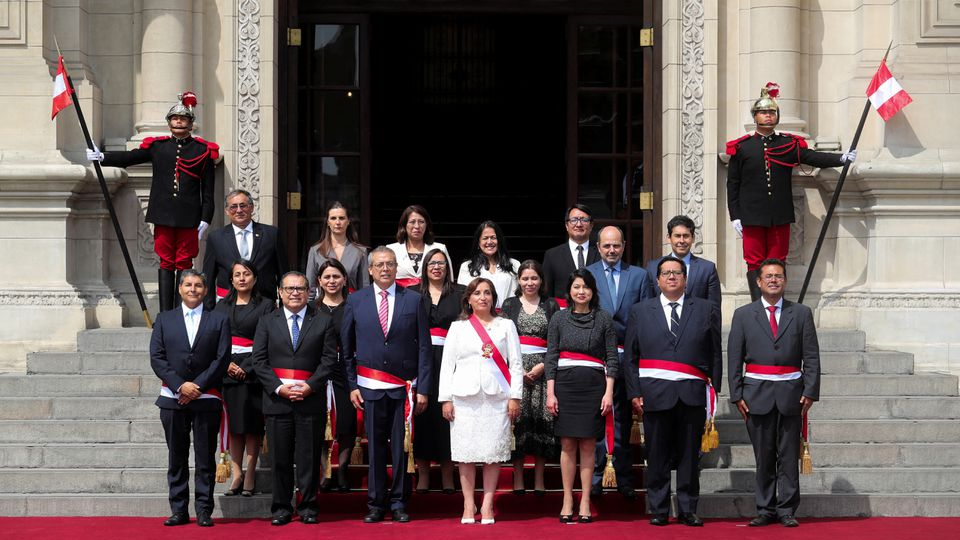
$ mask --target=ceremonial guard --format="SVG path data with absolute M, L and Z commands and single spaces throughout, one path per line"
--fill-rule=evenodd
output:
M 803 164 L 821 168 L 841 166 L 856 159 L 856 149 L 840 154 L 817 152 L 809 149 L 805 140 L 797 135 L 774 132 L 780 118 L 777 100 L 779 85 L 769 82 L 752 106 L 751 113 L 756 124 L 756 132 L 728 142 L 725 151 L 730 157 L 727 181 L 728 212 L 734 229 L 743 239 L 744 258 L 748 268 L 747 278 L 752 300 L 756 301 L 760 295 L 756 282 L 760 263 L 767 258 L 787 259 L 790 235 L 790 224 L 795 221 L 791 178 L 794 167 Z
M 127 167 L 152 161 L 153 174 L 145 222 L 154 224 L 154 249 L 160 260 L 158 281 L 160 310 L 165 311 L 175 307 L 177 273 L 193 267 L 193 259 L 199 253 L 199 242 L 212 219 L 214 211 L 214 170 L 219 154 L 219 145 L 191 135 L 195 118 L 194 108 L 197 104 L 196 95 L 190 91 L 178 95 L 178 103 L 171 108 L 165 117 L 172 136 L 146 137 L 138 148 L 130 151 L 101 153 L 97 148 L 87 150 L 87 159 L 101 161 L 104 166 Z

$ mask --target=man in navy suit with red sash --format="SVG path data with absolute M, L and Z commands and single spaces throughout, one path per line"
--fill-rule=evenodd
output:
M 384 245 L 371 251 L 369 272 L 374 283 L 348 296 L 341 327 L 341 344 L 353 406 L 363 410 L 369 457 L 368 492 L 368 511 L 363 522 L 372 523 L 382 521 L 389 508 L 394 522 L 408 522 L 410 517 L 405 510 L 411 487 L 411 477 L 407 471 L 407 455 L 404 446 L 407 429 L 413 437 L 412 415 L 423 411 L 427 404 L 427 395 L 416 393 L 416 387 L 431 388 L 432 351 L 428 315 L 419 294 L 396 284 L 397 263 L 395 253 Z M 393 482 L 388 491 L 386 483 L 386 472 L 388 445 L 391 453 Z
M 151 367 L 161 381 L 160 396 L 156 399 L 168 449 L 168 470 L 169 498 L 172 514 L 164 523 L 167 527 L 188 524 L 190 435 L 192 431 L 195 460 L 195 509 L 199 526 L 212 526 L 216 464 L 217 436 L 221 429 L 222 398 L 220 386 L 229 364 L 231 348 L 231 333 L 228 319 L 222 314 L 204 310 L 202 301 L 206 291 L 205 276 L 193 270 L 186 270 L 181 276 L 179 291 L 182 301 L 180 309 L 159 313 L 153 328 L 150 344 Z

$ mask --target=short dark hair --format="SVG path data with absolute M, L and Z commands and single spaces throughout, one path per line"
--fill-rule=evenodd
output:
M 464 293 L 461 299 L 461 312 L 459 317 L 462 321 L 468 319 L 473 313 L 472 307 L 469 304 L 469 298 L 476 290 L 481 283 L 486 283 L 490 288 L 492 295 L 492 299 L 491 314 L 495 316 L 500 316 L 496 309 L 498 299 L 496 289 L 491 280 L 481 277 L 476 277 L 468 284 Z
M 287 277 L 292 276 L 298 277 L 302 278 L 309 288 L 309 281 L 306 277 L 304 273 L 297 271 L 293 270 L 287 272 L 283 274 L 278 284 L 278 288 L 282 288 L 284 282 Z
M 784 276 L 786 276 L 786 264 L 783 260 L 776 258 L 767 258 L 761 262 L 758 268 L 758 280 L 759 278 L 759 270 L 768 265 L 773 265 L 780 266 L 783 272 Z
M 261 294 L 256 284 L 258 277 L 258 271 L 251 261 L 240 258 L 233 261 L 230 266 L 230 288 L 228 293 L 221 301 L 230 304 L 235 303 L 238 295 L 237 291 L 234 287 L 232 280 L 232 276 L 235 266 L 240 265 L 250 271 L 253 276 L 255 281 L 254 286 L 251 291 L 251 303 L 257 303 L 261 298 Z
M 183 284 L 185 278 L 193 276 L 195 277 L 199 277 L 203 283 L 206 288 L 207 284 L 207 279 L 206 275 L 202 272 L 194 269 L 186 269 L 181 271 L 179 279 L 177 283 L 178 287 Z
M 518 297 L 522 297 L 523 293 L 522 288 L 519 282 L 519 279 L 523 272 L 528 269 L 535 271 L 540 279 L 540 286 L 538 294 L 541 298 L 546 298 L 546 287 L 544 275 L 542 268 L 539 262 L 533 259 L 527 259 L 520 264 L 517 271 L 517 278 L 518 284 L 514 294 Z
M 564 220 L 565 222 L 569 217 L 571 211 L 575 209 L 579 210 L 585 213 L 592 218 L 593 214 L 592 210 L 587 205 L 580 203 L 576 203 L 567 208 L 565 213 Z
M 347 272 L 342 263 L 338 259 L 330 258 L 320 265 L 317 272 L 317 277 L 318 285 L 321 277 L 326 269 L 333 268 L 339 272 L 345 278 L 341 293 L 345 300 L 349 293 L 349 281 Z M 320 291 L 321 287 L 318 286 L 318 292 L 316 298 L 317 304 L 321 303 L 326 293 L 325 291 Z M 308 286 L 312 286 L 314 284 L 308 284 Z
M 412 213 L 417 213 L 424 217 L 425 222 L 425 226 L 423 239 L 425 244 L 433 244 L 435 239 L 432 221 L 428 212 L 423 206 L 415 204 L 405 208 L 401 215 L 398 226 L 396 237 L 397 242 L 401 244 L 406 244 L 407 238 L 406 225 Z
M 596 281 L 592 273 L 585 267 L 574 270 L 569 276 L 566 288 L 566 297 L 569 309 L 573 309 L 574 303 L 571 293 L 572 286 L 577 278 L 582 279 L 587 288 L 591 290 L 593 294 L 589 303 L 589 307 L 591 311 L 596 309 L 599 305 L 599 298 Z
M 669 255 L 661 258 L 657 266 L 657 277 L 659 277 L 661 273 L 661 269 L 662 265 L 668 262 L 678 262 L 681 267 L 682 274 L 685 278 L 687 274 L 687 270 L 685 262 L 681 259 Z
M 696 225 L 692 219 L 685 215 L 677 215 L 670 219 L 667 224 L 667 229 L 668 235 L 672 234 L 673 228 L 679 225 L 688 228 L 691 234 L 695 234 L 696 230 Z

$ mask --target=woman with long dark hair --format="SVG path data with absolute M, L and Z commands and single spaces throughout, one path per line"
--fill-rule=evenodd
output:
M 338 201 L 334 201 L 328 208 L 326 222 L 319 241 L 309 248 L 305 274 L 310 288 L 310 300 L 320 297 L 317 291 L 317 281 L 320 267 L 326 260 L 337 260 L 344 268 L 349 289 L 356 290 L 369 284 L 369 274 L 367 270 L 367 247 L 359 243 L 357 232 L 352 224 L 346 207 Z
M 446 335 L 452 323 L 458 319 L 465 287 L 454 283 L 451 274 L 450 262 L 445 252 L 439 249 L 433 249 L 426 253 L 419 288 L 423 303 L 429 316 L 433 356 L 432 373 L 440 373 Z M 439 380 L 435 378 L 431 388 L 421 387 L 417 390 L 428 396 L 428 408 L 416 419 L 417 428 L 414 440 L 414 454 L 418 471 L 417 493 L 425 493 L 429 488 L 430 462 L 440 462 L 443 493 L 454 493 L 453 468 L 450 447 L 450 425 L 443 417 L 440 403 L 437 401 Z
M 419 205 L 411 205 L 404 210 L 400 218 L 396 236 L 397 242 L 386 245 L 396 254 L 397 264 L 396 283 L 404 287 L 413 287 L 420 284 L 423 264 L 425 254 L 434 249 L 439 249 L 449 256 L 445 245 L 436 241 L 432 221 L 426 209 Z
M 256 286 L 257 269 L 249 260 L 237 259 L 231 266 L 231 287 L 227 295 L 217 303 L 215 310 L 227 316 L 230 322 L 232 345 L 231 361 L 223 381 L 223 395 L 228 413 L 229 449 L 231 457 L 232 483 L 224 495 L 229 496 L 240 494 L 249 498 L 254 493 L 256 466 L 264 431 L 262 408 L 262 387 L 254 371 L 252 361 L 252 346 L 258 323 L 263 316 L 276 308 L 271 300 L 262 298 Z M 248 456 L 244 462 L 244 451 Z
M 520 263 L 515 259 L 510 258 L 505 239 L 499 225 L 492 221 L 488 220 L 481 223 L 477 228 L 474 235 L 474 240 L 468 259 L 461 264 L 456 282 L 465 285 L 470 284 L 475 277 L 482 277 L 488 279 L 494 285 L 498 299 L 496 309 L 500 309 L 504 301 L 515 294 L 515 290 L 517 286 L 517 272 Z

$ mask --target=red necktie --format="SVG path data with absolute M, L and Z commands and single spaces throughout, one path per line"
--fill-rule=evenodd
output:
M 776 338 L 778 331 L 778 326 L 776 318 L 776 306 L 770 306 L 766 309 L 770 312 L 770 325 L 773 337 Z
M 386 338 L 388 326 L 388 291 L 380 291 L 381 299 L 379 306 L 379 318 L 380 322 L 383 332 L 383 333 Z

